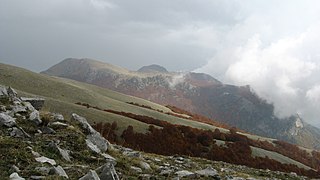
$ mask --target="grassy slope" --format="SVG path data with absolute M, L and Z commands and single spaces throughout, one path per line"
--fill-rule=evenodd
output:
M 0 63 L 0 84 L 11 86 L 17 90 L 18 90 L 20 95 L 29 96 L 43 96 L 46 100 L 44 110 L 61 113 L 68 118 L 74 112 L 85 117 L 92 122 L 98 122 L 102 121 L 111 123 L 115 120 L 118 124 L 119 130 L 121 131 L 131 124 L 137 132 L 145 132 L 150 125 L 132 119 L 101 111 L 96 110 L 91 108 L 87 109 L 86 107 L 75 105 L 74 102 L 84 102 L 105 109 L 112 109 L 118 111 L 124 111 L 136 114 L 148 116 L 167 121 L 176 124 L 184 125 L 204 129 L 215 129 L 216 127 L 210 125 L 172 116 L 152 110 L 128 104 L 127 101 L 149 106 L 155 109 L 161 110 L 165 112 L 171 112 L 171 110 L 163 106 L 138 98 L 126 95 L 92 85 L 62 78 L 52 77 L 42 74 L 34 73 L 24 69 Z M 251 135 L 247 135 L 251 138 L 272 141 L 272 139 L 267 139 L 262 137 Z M 223 132 L 227 132 L 227 130 L 219 128 Z

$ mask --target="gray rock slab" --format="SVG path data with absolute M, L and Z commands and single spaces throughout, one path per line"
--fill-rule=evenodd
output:
M 0 125 L 3 125 L 7 127 L 11 127 L 16 125 L 16 123 L 15 119 L 8 115 L 4 113 L 0 113 Z
M 25 180 L 25 178 L 20 177 L 18 173 L 14 172 L 16 173 L 12 173 L 9 177 L 10 180 Z
M 95 173 L 97 172 L 93 170 L 89 170 L 89 172 L 84 176 L 78 179 L 81 180 L 100 180 L 100 179 L 97 173 Z
M 217 170 L 213 169 L 212 167 L 208 167 L 208 168 L 201 170 L 195 171 L 195 173 L 201 175 L 201 176 L 212 177 L 217 176 L 218 174 Z
M 48 163 L 54 166 L 55 164 L 56 166 L 56 164 L 55 160 L 42 156 L 34 159 L 37 160 L 35 161 L 42 163 Z
M 65 171 L 61 166 L 56 166 L 58 167 L 54 167 L 50 170 L 50 174 L 56 174 L 57 175 L 68 179 L 69 178 Z

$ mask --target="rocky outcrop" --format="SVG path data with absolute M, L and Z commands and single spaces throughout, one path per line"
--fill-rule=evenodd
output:
M 0 113 L 0 125 L 2 125 L 8 127 L 12 127 L 16 125 L 16 123 L 15 119 L 8 115 L 4 113 Z
M 27 142 L 28 146 L 26 147 L 27 151 L 21 150 L 21 153 L 25 153 L 25 156 L 31 156 L 35 160 L 27 160 L 36 163 L 31 166 L 41 166 L 34 169 L 30 169 L 30 172 L 37 172 L 38 174 L 30 176 L 26 179 L 42 179 L 47 176 L 56 176 L 68 179 L 70 171 L 73 167 L 66 167 L 62 166 L 63 162 L 72 162 L 73 158 L 77 158 L 79 162 L 85 157 L 79 158 L 82 154 L 68 150 L 68 147 L 72 149 L 76 146 L 83 146 L 80 144 L 74 144 L 73 140 L 68 138 L 72 136 L 85 145 L 86 141 L 88 145 L 87 148 L 78 150 L 88 152 L 91 150 L 97 154 L 85 158 L 92 159 L 99 159 L 99 162 L 105 161 L 105 163 L 94 171 L 90 171 L 86 177 L 90 176 L 94 179 L 100 178 L 101 179 L 111 179 L 118 180 L 119 178 L 115 169 L 116 161 L 112 156 L 106 154 L 107 149 L 112 145 L 95 130 L 91 126 L 84 117 L 73 114 L 71 121 L 66 121 L 62 115 L 57 113 L 50 113 L 44 116 L 46 123 L 43 123 L 42 117 L 37 109 L 41 109 L 43 103 L 43 99 L 33 98 L 19 98 L 15 90 L 9 87 L 0 86 L 0 136 L 1 141 L 4 137 L 9 144 L 13 141 L 18 143 L 19 142 L 23 144 Z M 18 174 L 21 170 L 14 164 L 10 167 L 17 172 L 10 174 L 9 178 L 18 180 L 23 179 Z M 11 151 L 20 151 L 19 149 L 7 149 Z M 73 180 L 77 174 L 71 174 Z M 41 150 L 38 152 L 33 149 Z M 73 126 L 69 124 L 74 123 Z M 59 160 L 55 161 L 57 157 Z M 83 134 L 80 133 L 82 130 Z
M 72 120 L 78 122 L 87 135 L 86 143 L 92 150 L 98 153 L 103 153 L 108 150 L 108 146 L 110 146 L 110 144 L 106 139 L 101 136 L 99 132 L 98 132 L 94 129 L 92 127 L 87 121 L 85 118 L 73 113 L 72 116 Z
M 31 103 L 31 104 L 36 110 L 40 110 L 43 106 L 45 101 L 45 99 L 41 98 L 33 98 L 25 97 L 21 97 L 21 100 L 27 102 Z

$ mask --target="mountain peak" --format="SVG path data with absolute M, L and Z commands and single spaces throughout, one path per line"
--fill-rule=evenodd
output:
M 146 66 L 141 67 L 138 71 L 139 72 L 150 73 L 155 72 L 168 73 L 167 69 L 159 65 L 153 64 L 152 65 Z

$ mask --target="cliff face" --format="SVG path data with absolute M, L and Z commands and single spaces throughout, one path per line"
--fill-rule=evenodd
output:
M 306 147 L 315 148 L 320 148 L 320 130 L 310 125 L 301 126 L 302 123 L 297 123 L 295 115 L 285 119 L 279 119 L 274 114 L 274 107 L 259 97 L 247 86 L 240 87 L 231 85 L 227 85 L 220 82 L 207 74 L 187 72 L 186 73 L 168 72 L 163 68 L 155 65 L 142 68 L 139 72 L 131 71 L 118 67 L 93 60 L 85 59 L 67 59 L 43 72 L 44 73 L 50 75 L 63 77 L 93 84 L 123 93 L 143 98 L 164 105 L 172 105 L 191 112 L 203 115 L 216 120 L 259 135 L 280 139 L 301 145 Z

